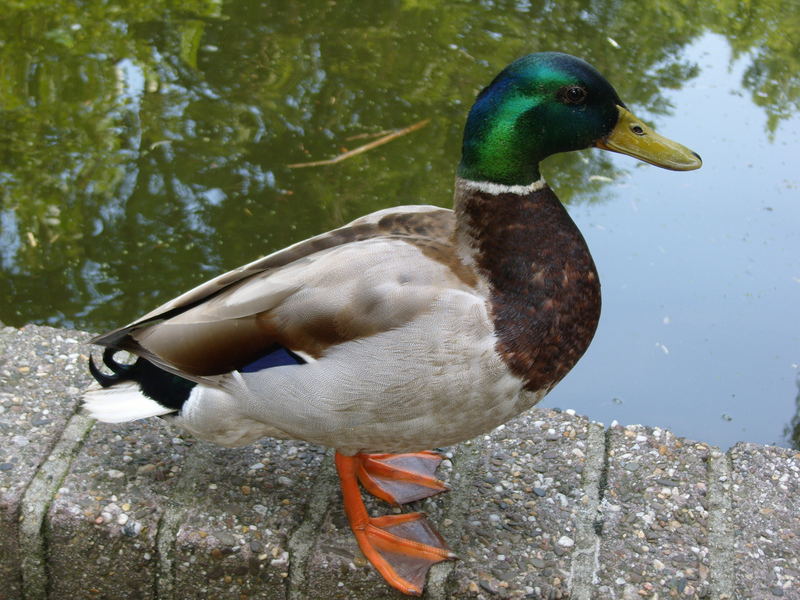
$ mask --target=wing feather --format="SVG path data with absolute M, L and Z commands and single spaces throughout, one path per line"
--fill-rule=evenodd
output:
M 94 343 L 128 350 L 152 360 L 170 371 L 196 379 L 223 374 L 246 365 L 278 345 L 315 357 L 321 356 L 333 345 L 399 327 L 430 308 L 442 289 L 450 287 L 463 288 L 472 286 L 475 276 L 457 257 L 452 244 L 454 219 L 452 211 L 435 207 L 412 206 L 378 211 L 346 226 L 299 243 L 213 279 L 172 300 L 125 327 L 93 339 Z

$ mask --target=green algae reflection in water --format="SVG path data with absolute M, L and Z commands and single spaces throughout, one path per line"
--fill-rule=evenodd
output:
M 635 112 L 650 116 L 658 128 L 670 112 L 673 91 L 702 76 L 700 58 L 685 52 L 708 31 L 724 35 L 735 54 L 747 63 L 740 90 L 765 116 L 768 136 L 797 114 L 800 91 L 800 12 L 794 1 L 697 3 L 674 1 L 636 3 L 613 1 L 523 2 L 305 2 L 201 1 L 173 2 L 15 1 L 5 3 L 0 37 L 0 321 L 14 326 L 33 322 L 101 331 L 127 321 L 208 277 L 370 211 L 397 204 L 431 203 L 449 207 L 464 118 L 475 95 L 508 61 L 534 50 L 561 50 L 586 58 L 604 73 Z M 580 204 L 614 201 L 618 191 L 608 184 L 636 166 L 596 151 L 553 157 L 544 172 L 563 200 Z M 372 151 L 330 167 L 291 169 L 288 164 L 332 157 L 367 141 L 361 136 L 404 127 L 428 118 L 428 126 Z M 707 159 L 702 139 L 680 139 Z M 699 123 L 704 117 L 699 107 L 679 120 Z M 664 185 L 683 185 L 678 178 Z

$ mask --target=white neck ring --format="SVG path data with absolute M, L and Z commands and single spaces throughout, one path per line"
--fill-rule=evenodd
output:
M 479 191 L 493 195 L 505 194 L 526 195 L 542 189 L 546 186 L 545 178 L 541 177 L 536 181 L 527 185 L 507 185 L 486 181 L 477 181 L 458 178 L 458 184 L 463 187 L 469 190 Z

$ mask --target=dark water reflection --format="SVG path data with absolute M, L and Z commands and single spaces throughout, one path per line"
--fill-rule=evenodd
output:
M 675 1 L 639 3 L 612 1 L 523 2 L 294 2 L 214 1 L 159 2 L 56 1 L 45 4 L 19 0 L 4 7 L 0 27 L 0 321 L 13 325 L 35 322 L 100 331 L 126 321 L 212 275 L 370 211 L 395 204 L 430 203 L 448 206 L 465 114 L 477 91 L 509 60 L 531 51 L 556 49 L 585 57 L 608 76 L 628 104 L 660 125 L 683 86 L 702 77 L 699 58 L 686 51 L 707 32 L 721 34 L 746 65 L 739 90 L 764 114 L 765 135 L 773 135 L 797 114 L 800 98 L 800 8 L 794 0 L 702 3 Z M 576 204 L 611 202 L 620 195 L 611 185 L 629 165 L 595 151 L 551 158 L 544 172 L 563 200 Z M 357 136 L 406 126 L 430 118 L 425 128 L 334 167 L 291 169 L 288 164 L 334 156 L 365 142 Z M 698 123 L 713 104 L 680 117 Z

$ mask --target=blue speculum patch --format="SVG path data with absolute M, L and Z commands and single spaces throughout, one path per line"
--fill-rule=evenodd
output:
M 252 362 L 240 369 L 241 373 L 252 373 L 279 366 L 283 366 L 303 364 L 307 362 L 291 351 L 279 345 L 276 349 Z

